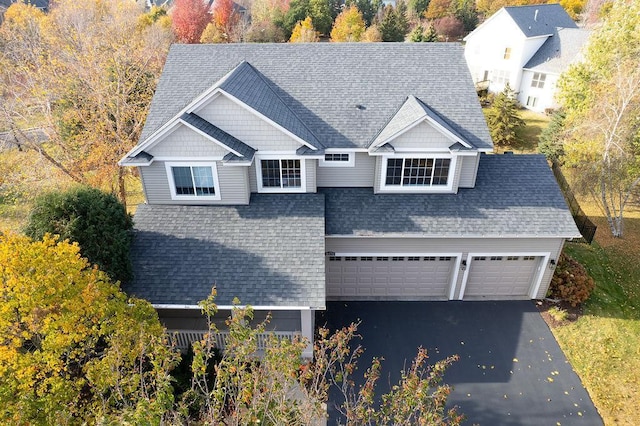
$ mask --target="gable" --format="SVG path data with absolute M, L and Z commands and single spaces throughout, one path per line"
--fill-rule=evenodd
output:
M 402 134 L 390 142 L 396 150 L 409 149 L 425 150 L 448 151 L 450 146 L 456 142 L 449 138 L 431 124 L 424 121 Z
M 197 157 L 222 158 L 231 151 L 222 147 L 206 137 L 198 133 L 184 124 L 178 123 L 172 131 L 166 134 L 154 145 L 146 151 L 154 157 L 188 158 Z
M 302 143 L 286 133 L 223 94 L 218 94 L 194 111 L 199 116 L 255 149 L 259 151 L 294 151 L 301 147 Z

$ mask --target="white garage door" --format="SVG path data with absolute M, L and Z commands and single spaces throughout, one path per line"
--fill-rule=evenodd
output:
M 340 257 L 333 256 L 327 257 L 326 268 L 326 291 L 328 300 L 416 300 L 443 299 L 448 298 L 448 293 L 456 258 L 447 256 L 346 256 Z
M 528 297 L 532 284 L 537 273 L 541 258 L 536 256 L 477 256 L 472 258 L 467 282 L 464 293 L 464 298 L 476 296 L 497 296 L 501 297 L 508 296 L 516 298 Z

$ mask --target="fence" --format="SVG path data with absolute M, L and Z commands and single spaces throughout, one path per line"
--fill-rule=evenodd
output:
M 202 340 L 208 331 L 204 330 L 167 330 L 172 342 L 176 348 L 186 351 L 192 342 Z M 264 351 L 271 336 L 273 336 L 279 339 L 286 339 L 293 341 L 294 337 L 300 333 L 292 332 L 266 332 L 264 333 L 258 334 L 257 347 L 257 351 Z M 225 331 L 220 331 L 213 334 L 213 338 L 215 343 L 215 347 L 223 351 L 226 345 L 229 333 Z
M 552 161 L 552 169 L 555 177 L 563 193 L 575 222 L 584 240 L 589 244 L 591 244 L 596 233 L 597 227 L 586 215 L 582 210 L 561 170 L 559 165 L 556 161 Z

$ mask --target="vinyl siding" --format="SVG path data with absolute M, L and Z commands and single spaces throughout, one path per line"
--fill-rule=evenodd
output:
M 217 164 L 218 182 L 218 189 L 222 200 L 172 200 L 169 185 L 169 180 L 164 162 L 157 161 L 148 166 L 139 168 L 148 203 L 151 204 L 212 205 L 216 204 L 223 205 L 237 205 L 248 204 L 250 192 L 249 190 L 248 167 L 234 166 L 225 166 L 220 163 Z
M 267 122 L 223 95 L 219 95 L 209 103 L 195 113 L 216 126 L 257 150 L 262 151 L 284 151 L 293 152 L 301 146 L 299 142 Z
M 376 164 L 376 157 L 371 156 L 367 153 L 358 152 L 350 154 L 355 156 L 354 163 L 354 167 L 317 167 L 317 187 L 373 187 Z
M 458 188 L 471 188 L 475 187 L 475 183 L 479 161 L 480 156 L 479 154 L 475 156 L 462 156 L 457 159 L 461 164 Z
M 200 310 L 180 309 L 157 309 L 160 320 L 166 328 L 171 329 L 194 330 L 203 330 L 207 329 L 207 325 L 206 318 L 201 314 Z M 269 331 L 301 331 L 301 316 L 300 311 L 277 310 L 271 312 L 271 320 L 266 328 Z M 227 310 L 220 310 L 213 318 L 213 322 L 219 330 L 223 331 L 227 329 L 225 322 L 231 315 L 231 311 Z M 251 325 L 255 326 L 266 319 L 268 312 L 255 310 Z
M 414 148 L 423 149 L 446 149 L 450 146 L 455 143 L 448 138 L 440 131 L 435 128 L 430 124 L 426 122 L 423 122 L 396 138 L 392 140 L 391 144 L 397 149 L 410 149 Z
M 192 129 L 180 123 L 174 131 L 167 135 L 156 145 L 147 151 L 155 157 L 171 158 L 190 157 L 190 158 L 197 157 L 221 158 L 229 152 L 229 151 L 207 138 L 201 135 Z
M 431 254 L 446 253 L 462 253 L 462 259 L 466 259 L 468 253 L 550 253 L 549 258 L 557 260 L 564 244 L 564 238 L 524 238 L 520 239 L 510 238 L 449 238 L 445 239 L 433 238 L 339 238 L 326 237 L 325 250 L 344 255 L 349 253 L 394 254 L 427 253 Z M 547 291 L 553 272 L 547 265 L 542 265 L 544 270 L 539 290 L 536 297 L 543 298 Z M 455 287 L 456 299 L 461 287 L 464 274 L 460 271 Z

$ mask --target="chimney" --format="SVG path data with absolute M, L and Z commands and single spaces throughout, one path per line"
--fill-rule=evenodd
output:
M 534 15 L 534 22 L 537 22 L 538 10 L 539 9 L 536 9 Z

